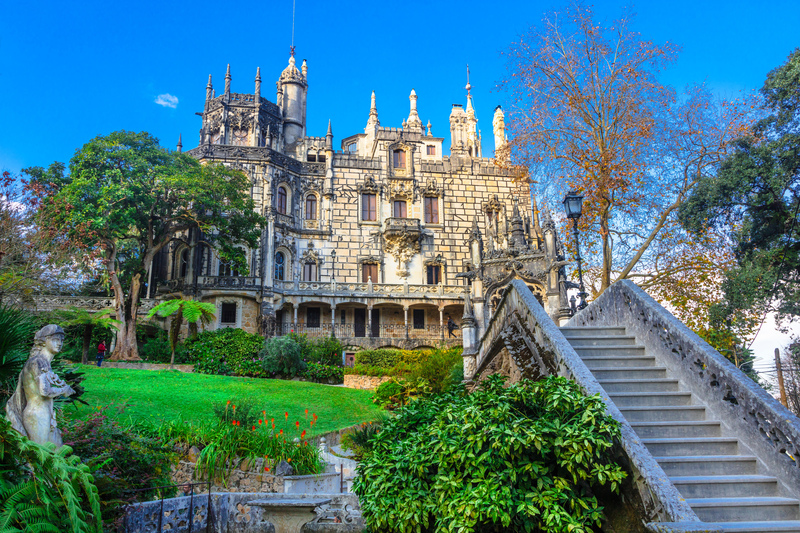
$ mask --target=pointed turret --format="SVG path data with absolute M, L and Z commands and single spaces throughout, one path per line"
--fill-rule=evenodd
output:
M 206 88 L 206 99 L 207 101 L 212 100 L 213 96 L 212 75 L 210 74 L 209 73 L 208 82 Z
M 231 84 L 231 77 L 230 64 L 228 64 L 225 79 L 225 96 L 229 96 L 230 92 Z
M 493 122 L 493 128 L 495 148 L 495 156 L 504 160 L 506 156 L 505 151 L 507 139 L 505 133 L 504 114 L 500 105 L 498 105 L 494 111 Z
M 297 69 L 294 55 L 290 55 L 287 67 L 281 73 L 278 83 L 278 101 L 283 115 L 284 123 L 283 131 L 284 137 L 284 145 L 293 149 L 297 141 L 305 135 L 307 83 L 304 73 Z
M 326 135 L 326 141 L 325 145 L 326 151 L 332 151 L 333 149 L 333 136 L 330 118 L 329 120 L 328 127 Z
M 525 238 L 525 231 L 524 222 L 520 214 L 518 206 L 518 200 L 515 195 L 513 198 L 513 207 L 511 223 L 511 232 L 509 246 L 511 248 L 523 248 L 527 246 Z
M 409 116 L 407 121 L 407 125 L 410 131 L 422 133 L 423 131 L 422 123 L 419 117 L 417 110 L 417 95 L 414 89 L 412 88 L 409 98 L 410 100 L 410 111 Z
M 260 67 L 257 67 L 257 72 L 255 80 L 255 92 L 254 92 L 256 104 L 260 103 L 261 85 L 262 81 L 260 71 Z
M 375 133 L 380 125 L 376 103 L 376 95 L 374 89 L 371 94 L 371 105 L 369 114 L 369 118 L 365 129 L 365 133 Z
M 183 135 L 179 134 L 179 139 L 176 148 L 178 153 L 181 153 L 183 145 L 182 144 L 182 136 Z

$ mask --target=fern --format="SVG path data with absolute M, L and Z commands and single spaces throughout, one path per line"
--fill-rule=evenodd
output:
M 53 444 L 39 445 L 24 437 L 12 429 L 8 421 L 0 416 L 0 503 L 0 533 L 58 533 L 67 531 L 74 533 L 99 533 L 102 529 L 99 497 L 90 468 L 81 462 L 67 445 L 55 450 Z

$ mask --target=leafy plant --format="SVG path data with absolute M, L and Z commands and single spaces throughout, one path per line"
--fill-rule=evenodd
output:
M 340 340 L 334 337 L 321 337 L 314 340 L 310 347 L 310 353 L 302 358 L 307 362 L 312 363 L 317 363 L 330 366 L 342 366 L 342 352 L 344 347 Z
M 365 422 L 349 430 L 342 435 L 341 440 L 341 445 L 344 450 L 352 452 L 353 458 L 357 461 L 362 461 L 366 454 L 370 452 L 372 448 L 370 441 L 373 437 L 379 433 L 383 426 L 390 418 L 385 412 L 382 412 L 377 420 L 369 422 Z
M 335 366 L 313 363 L 308 363 L 306 371 L 303 373 L 303 377 L 308 380 L 320 383 L 343 383 L 344 379 L 344 368 L 340 366 Z
M 401 350 L 384 348 L 382 349 L 356 351 L 354 364 L 390 368 L 396 365 L 401 359 L 402 354 Z
M 173 317 L 170 326 L 169 337 L 171 349 L 170 365 L 174 365 L 175 361 L 175 353 L 179 338 L 181 327 L 184 321 L 188 323 L 191 337 L 194 340 L 197 336 L 197 323 L 206 324 L 210 323 L 214 317 L 215 305 L 208 303 L 195 301 L 191 299 L 181 298 L 166 301 L 157 305 L 148 313 L 147 317 L 151 318 L 156 315 L 163 317 Z
M 91 348 L 92 340 L 92 333 L 95 328 L 107 330 L 112 328 L 116 329 L 121 322 L 110 317 L 113 312 L 111 309 L 107 309 L 92 313 L 84 309 L 73 306 L 59 313 L 61 319 L 59 323 L 64 327 L 73 326 L 82 326 L 83 331 L 82 336 L 83 341 L 81 361 L 82 364 L 88 364 L 89 352 Z
M 306 370 L 307 365 L 301 358 L 301 349 L 300 345 L 287 336 L 268 339 L 265 343 L 264 348 L 259 354 L 264 371 L 269 375 L 294 376 L 299 375 Z
M 249 333 L 237 328 L 224 328 L 219 330 L 202 332 L 193 340 L 188 340 L 185 345 L 187 359 L 196 361 L 195 371 L 201 373 L 212 374 L 263 377 L 267 375 L 263 369 L 258 355 L 263 345 L 263 338 L 258 335 Z
M 441 392 L 449 387 L 452 383 L 452 379 L 453 369 L 457 367 L 463 367 L 462 347 L 454 347 L 452 348 L 437 348 L 430 351 L 425 356 L 420 358 L 410 376 L 410 380 L 424 380 L 430 385 L 432 392 Z
M 354 485 L 368 527 L 374 531 L 397 532 L 459 531 L 465 533 L 480 531 L 537 531 L 586 533 L 600 526 L 603 515 L 594 490 L 618 490 L 625 473 L 611 458 L 612 442 L 620 435 L 617 423 L 605 414 L 602 400 L 597 396 L 584 396 L 577 384 L 562 377 L 550 377 L 539 382 L 521 381 L 506 388 L 502 376 L 489 376 L 474 393 L 467 395 L 461 385 L 453 387 L 447 392 L 410 403 L 366 441 L 373 449 L 362 458 Z
M 17 378 L 23 367 L 28 357 L 28 353 L 32 345 L 34 335 L 40 326 L 33 315 L 24 310 L 0 304 L 0 356 L 0 407 L 4 406 L 13 393 L 16 386 Z
M 384 408 L 393 409 L 404 406 L 411 400 L 432 393 L 432 389 L 428 381 L 423 378 L 408 379 L 398 378 L 392 378 L 391 380 L 381 384 L 376 390 L 372 401 Z
M 99 496 L 89 466 L 82 464 L 69 446 L 64 446 L 55 452 L 52 444 L 42 446 L 24 437 L 12 428 L 10 422 L 0 416 L 0 526 L 4 532 L 56 532 L 67 531 L 85 533 L 100 532 L 102 527 Z

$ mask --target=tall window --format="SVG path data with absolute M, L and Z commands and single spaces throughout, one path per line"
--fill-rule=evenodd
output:
M 221 131 L 217 131 L 212 134 L 211 144 L 222 144 L 222 133 Z
M 424 215 L 426 223 L 439 224 L 438 197 L 424 197 Z
M 434 145 L 427 145 L 427 155 L 430 156 L 435 156 L 436 154 L 436 146 Z
M 320 327 L 321 309 L 318 307 L 308 307 L 306 315 L 306 323 L 307 327 Z
M 393 204 L 393 216 L 396 218 L 407 218 L 407 205 L 405 201 L 399 200 L 395 200 Z
M 187 274 L 188 269 L 189 249 L 184 249 L 180 255 L 179 268 L 179 278 L 185 278 Z
M 413 309 L 413 329 L 424 329 L 425 325 L 425 309 Z
M 246 146 L 247 144 L 248 131 L 245 129 L 233 129 L 233 135 L 232 144 L 239 146 Z
M 404 150 L 394 150 L 393 155 L 393 164 L 394 168 L 406 169 L 406 154 Z
M 304 263 L 303 274 L 303 281 L 307 281 L 311 282 L 313 281 L 317 281 L 317 264 L 314 262 L 308 262 Z
M 237 303 L 222 303 L 221 306 L 220 320 L 220 324 L 227 325 L 236 325 L 237 307 Z
M 440 283 L 441 279 L 441 265 L 427 265 L 427 284 L 434 285 Z
M 305 218 L 308 220 L 316 220 L 317 216 L 317 200 L 315 195 L 310 194 L 306 197 L 305 210 Z
M 238 277 L 239 275 L 239 271 L 232 267 L 230 263 L 219 261 L 218 276 L 225 277 L 231 277 L 229 276 Z
M 282 252 L 278 252 L 275 257 L 275 280 L 285 280 L 285 257 Z
M 283 214 L 287 214 L 287 193 L 286 188 L 282 186 L 278 188 L 277 197 L 277 209 L 279 213 Z
M 375 264 L 366 263 L 362 265 L 362 282 L 367 283 L 370 279 L 374 283 L 378 283 L 378 266 L 379 265 Z
M 376 194 L 362 194 L 362 221 L 377 221 Z

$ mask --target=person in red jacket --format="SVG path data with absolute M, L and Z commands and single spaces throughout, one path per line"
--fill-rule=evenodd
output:
M 98 346 L 97 349 L 98 351 L 96 361 L 97 359 L 97 366 L 100 368 L 105 357 L 106 350 L 106 346 L 104 342 L 105 341 L 101 341 Z

